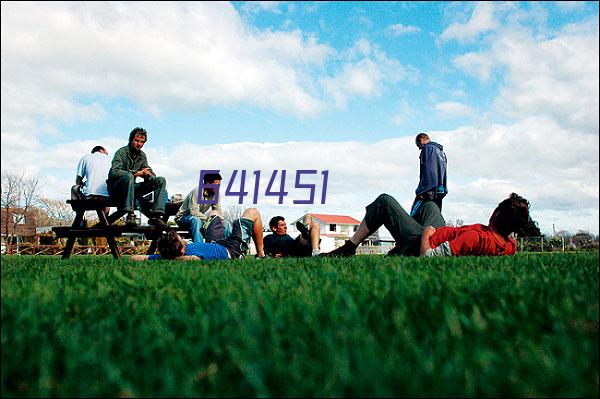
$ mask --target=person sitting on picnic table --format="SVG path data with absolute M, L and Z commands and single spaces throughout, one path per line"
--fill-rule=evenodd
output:
M 188 260 L 218 260 L 242 258 L 247 254 L 249 241 L 253 238 L 258 257 L 264 257 L 262 234 L 263 229 L 260 214 L 256 208 L 247 208 L 241 218 L 227 224 L 219 215 L 215 215 L 208 225 L 207 230 L 207 239 L 213 238 L 212 242 L 195 242 L 190 244 L 186 243 L 176 231 L 170 231 L 158 240 L 157 245 L 159 254 L 147 255 L 132 255 L 130 259 L 136 261 L 167 259 Z
M 98 145 L 92 148 L 91 152 L 83 156 L 78 163 L 77 168 L 75 184 L 71 189 L 71 200 L 98 199 L 108 199 L 109 196 L 106 182 L 111 165 L 107 150 L 103 147 Z M 107 206 L 104 211 L 107 215 L 111 210 Z
M 130 132 L 128 145 L 117 150 L 113 158 L 111 168 L 108 175 L 107 186 L 110 198 L 117 203 L 118 212 L 111 216 L 119 217 L 127 213 L 126 224 L 135 227 L 137 223 L 134 212 L 136 199 L 143 201 L 142 197 L 152 192 L 154 201 L 149 216 L 148 224 L 165 229 L 168 225 L 161 219 L 165 213 L 166 195 L 166 181 L 164 177 L 156 176 L 148 164 L 147 158 L 142 148 L 147 140 L 147 130 L 137 127 Z M 143 182 L 135 182 L 138 177 L 142 178 Z
M 512 234 L 517 232 L 529 222 L 529 201 L 513 192 L 509 197 L 501 202 L 494 210 L 489 220 L 488 226 L 480 224 L 467 225 L 458 227 L 444 226 L 436 228 L 429 224 L 425 227 L 412 218 L 408 214 L 394 198 L 386 194 L 382 194 L 372 203 L 366 207 L 366 214 L 354 235 L 339 248 L 321 256 L 340 257 L 351 256 L 355 254 L 357 246 L 364 240 L 383 225 L 389 230 L 396 242 L 396 246 L 393 250 L 393 255 L 420 256 L 476 256 L 513 255 L 518 248 Z M 428 201 L 422 205 L 430 214 L 431 220 L 436 219 L 436 215 L 443 221 L 438 207 L 434 202 Z
M 296 228 L 302 233 L 294 240 L 287 232 L 287 225 L 283 216 L 276 216 L 271 219 L 269 224 L 272 234 L 265 236 L 264 241 L 265 252 L 269 255 L 275 257 L 306 257 L 319 255 L 320 227 L 310 214 L 305 214 L 302 221 L 296 222 Z

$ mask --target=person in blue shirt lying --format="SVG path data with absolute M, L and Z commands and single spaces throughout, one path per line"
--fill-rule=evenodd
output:
M 159 254 L 147 255 L 132 255 L 130 259 L 134 261 L 140 261 L 166 259 L 189 260 L 218 260 L 242 258 L 247 254 L 249 240 L 252 236 L 259 257 L 264 257 L 263 238 L 263 229 L 260 214 L 255 208 L 248 208 L 240 218 L 230 223 L 217 216 L 209 223 L 207 237 L 214 237 L 210 242 L 197 242 L 189 244 L 175 231 L 170 231 L 159 239 L 157 245 Z

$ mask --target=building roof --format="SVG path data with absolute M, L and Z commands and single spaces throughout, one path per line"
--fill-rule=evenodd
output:
M 341 215 L 314 214 L 311 215 L 324 223 L 331 224 L 340 224 L 359 225 L 361 222 L 349 216 Z

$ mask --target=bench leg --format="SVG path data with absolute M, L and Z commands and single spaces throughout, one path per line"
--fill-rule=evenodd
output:
M 67 259 L 69 258 L 71 253 L 74 246 L 74 243 L 76 238 L 71 236 L 67 240 L 67 242 L 63 250 L 62 259 Z
M 127 213 L 127 212 L 122 211 L 118 210 L 116 211 L 104 218 L 104 219 L 108 225 L 112 224 Z
M 108 236 L 107 238 L 107 242 L 111 250 L 111 252 L 113 256 L 115 259 L 119 259 L 120 257 L 120 253 L 117 245 L 115 240 L 113 236 Z
M 63 259 L 68 259 L 70 256 L 73 249 L 76 238 L 72 236 L 71 236 L 67 239 L 67 243 L 63 250 L 62 260 Z M 79 228 L 81 223 L 82 222 L 85 211 L 81 210 L 77 210 L 79 211 L 76 211 L 76 215 L 72 225 L 73 228 Z

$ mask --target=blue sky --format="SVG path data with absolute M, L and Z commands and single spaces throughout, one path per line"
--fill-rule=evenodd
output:
M 423 130 L 445 146 L 449 161 L 450 193 L 445 204 L 446 219 L 485 223 L 493 206 L 514 190 L 532 202 L 532 214 L 544 232 L 585 229 L 598 234 L 598 2 L 368 2 L 98 3 L 2 3 L 2 171 L 21 170 L 43 178 L 48 198 L 66 198 L 78 159 L 96 144 L 104 144 L 111 154 L 124 144 L 131 128 L 142 125 L 150 134 L 145 149 L 154 168 L 167 178 L 170 193 L 187 193 L 196 182 L 200 168 L 221 168 L 228 177 L 232 170 L 318 169 L 331 170 L 328 203 L 308 209 L 315 212 L 348 214 L 360 219 L 365 205 L 382 192 L 389 192 L 409 207 L 418 181 L 418 152 L 412 139 Z M 280 206 L 265 199 L 258 205 L 265 215 L 283 214 L 294 220 L 306 207 L 294 206 L 291 202 Z

